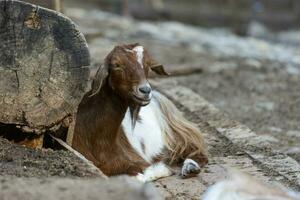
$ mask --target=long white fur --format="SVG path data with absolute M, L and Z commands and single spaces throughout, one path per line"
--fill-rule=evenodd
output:
M 143 60 L 144 52 L 143 54 L 144 50 L 143 46 L 137 46 L 132 49 L 132 50 L 136 52 L 136 55 L 138 63 L 140 64 L 143 69 Z
M 143 174 L 138 174 L 136 178 L 142 182 L 147 182 L 156 180 L 160 178 L 167 177 L 172 175 L 172 171 L 162 162 L 158 162 L 160 163 L 156 163 L 150 166 L 145 170 Z
M 143 159 L 150 163 L 152 163 L 153 158 L 161 154 L 165 146 L 164 141 L 164 131 L 169 128 L 157 101 L 156 96 L 161 95 L 158 91 L 152 91 L 153 97 L 150 102 L 147 106 L 141 107 L 139 114 L 140 120 L 136 121 L 135 127 L 132 127 L 132 120 L 129 109 L 128 109 L 122 122 L 122 127 L 129 142 L 132 146 Z M 172 175 L 172 173 L 168 167 L 164 163 L 160 162 L 152 165 L 145 170 L 143 174 L 139 174 L 137 177 L 139 180 L 144 182 L 151 181 L 164 177 Z M 197 166 L 199 165 L 191 159 L 186 159 L 183 166 L 182 171 L 189 163 L 193 163 Z M 144 145 L 144 150 L 143 152 L 142 142 Z
M 156 99 L 152 99 L 148 105 L 141 108 L 139 115 L 141 119 L 137 121 L 135 126 L 133 129 L 130 113 L 128 109 L 122 122 L 122 126 L 124 130 L 126 136 L 129 142 L 138 153 L 143 158 L 150 163 L 154 157 L 159 155 L 162 151 L 164 147 L 163 129 L 162 125 L 163 117 L 159 109 L 159 106 L 155 100 Z M 143 143 L 146 151 L 143 151 L 141 142 Z

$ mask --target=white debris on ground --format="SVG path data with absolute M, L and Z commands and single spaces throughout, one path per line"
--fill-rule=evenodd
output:
M 203 53 L 208 53 L 218 57 L 230 57 L 263 61 L 268 60 L 276 61 L 283 64 L 295 65 L 300 66 L 300 57 L 298 56 L 300 52 L 300 48 L 293 46 L 286 47 L 285 45 L 251 37 L 240 37 L 225 29 L 216 28 L 214 29 L 207 29 L 188 25 L 176 22 L 141 22 L 130 18 L 126 18 L 109 13 L 97 10 L 91 11 L 87 11 L 75 8 L 70 9 L 66 9 L 66 14 L 75 19 L 89 19 L 83 23 L 79 21 L 78 22 L 84 33 L 92 33 L 101 32 L 103 38 L 115 40 L 134 38 L 148 38 L 168 44 L 179 44 L 192 49 L 193 51 Z M 94 26 L 89 26 L 92 22 Z

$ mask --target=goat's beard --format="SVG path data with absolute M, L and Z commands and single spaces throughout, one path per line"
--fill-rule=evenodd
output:
M 129 107 L 130 111 L 131 118 L 132 120 L 131 119 L 132 123 L 132 128 L 133 130 L 136 124 L 136 122 L 138 119 L 139 112 L 141 107 L 139 106 L 131 106 Z

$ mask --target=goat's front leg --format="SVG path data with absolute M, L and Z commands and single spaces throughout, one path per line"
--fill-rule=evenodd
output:
M 154 181 L 161 178 L 167 177 L 172 175 L 173 173 L 163 162 L 159 162 L 154 164 L 145 169 L 143 173 L 140 173 L 135 177 L 139 180 L 143 182 L 147 182 Z
M 103 171 L 103 173 L 109 176 L 125 174 L 132 176 L 136 176 L 144 171 L 149 165 L 148 163 L 140 161 L 141 162 L 137 161 L 136 162 L 132 161 L 125 156 L 127 155 L 122 155 L 120 152 L 109 156 L 105 155 L 106 157 L 101 159 L 98 165 L 97 166 L 99 169 Z
M 110 176 L 126 174 L 130 176 L 136 176 L 141 173 L 143 172 L 143 167 L 138 164 L 128 163 L 130 162 L 122 161 L 118 160 L 117 162 L 111 162 L 104 165 L 97 165 L 97 166 L 102 172 L 108 176 Z

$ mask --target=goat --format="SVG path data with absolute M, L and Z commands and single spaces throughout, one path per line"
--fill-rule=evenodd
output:
M 74 132 L 74 136 L 72 144 L 73 148 L 82 153 L 86 158 L 90 160 L 108 176 L 122 174 L 126 174 L 135 176 L 142 181 L 150 181 L 173 174 L 165 162 L 170 165 L 184 162 L 181 173 L 182 177 L 187 177 L 195 175 L 200 172 L 200 168 L 208 162 L 203 140 L 200 132 L 195 125 L 183 118 L 173 103 L 157 91 L 152 91 L 151 87 L 147 80 L 148 74 L 150 70 L 162 75 L 167 75 L 162 65 L 157 64 L 143 47 L 138 44 L 116 46 L 105 59 L 104 65 L 99 68 L 93 80 L 91 89 L 83 98 L 78 108 Z

